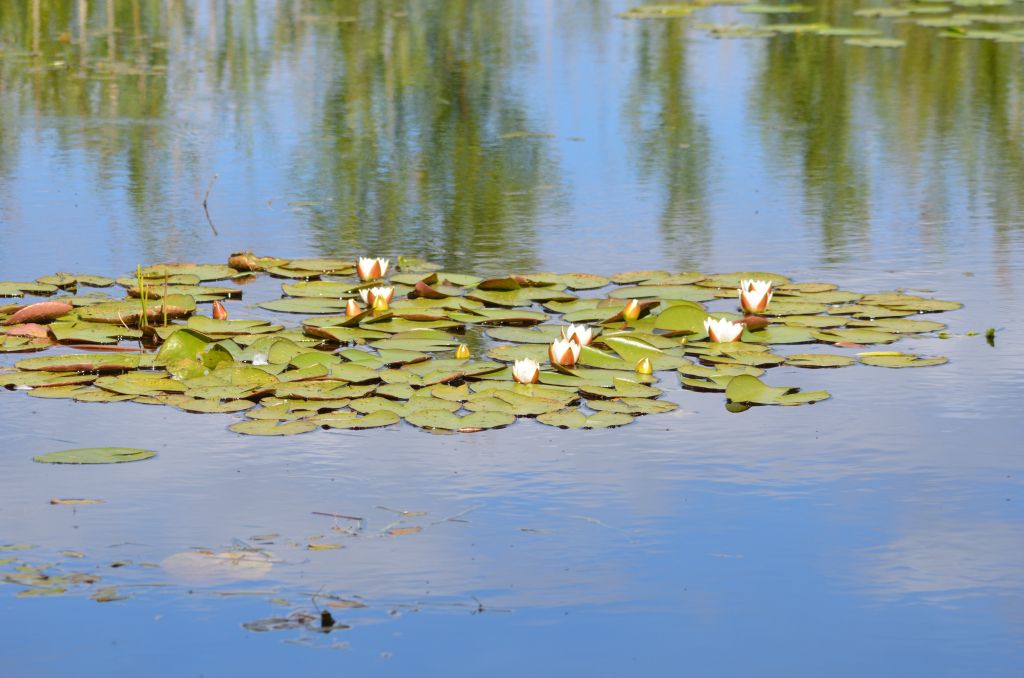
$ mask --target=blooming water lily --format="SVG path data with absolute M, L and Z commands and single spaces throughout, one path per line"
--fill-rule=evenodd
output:
M 577 325 L 571 324 L 567 327 L 563 327 L 561 330 L 562 339 L 574 342 L 582 346 L 587 346 L 591 343 L 593 334 L 591 328 L 583 324 Z
M 581 346 L 578 342 L 560 339 L 556 339 L 549 347 L 549 358 L 552 365 L 571 367 L 578 361 L 581 350 Z
M 759 313 L 764 311 L 770 302 L 773 294 L 773 286 L 771 281 L 751 280 L 741 280 L 740 286 L 737 290 L 740 304 L 744 312 L 751 313 Z
M 538 362 L 529 358 L 514 361 L 512 371 L 512 375 L 515 381 L 522 384 L 531 384 L 535 383 L 539 380 L 540 366 Z
M 360 257 L 357 264 L 357 274 L 361 280 L 366 281 L 383 277 L 386 275 L 389 264 L 389 260 L 380 258 L 374 258 Z
M 383 307 L 377 310 L 386 310 L 394 294 L 394 288 L 390 287 L 380 286 L 368 289 L 360 289 L 359 293 L 364 302 L 370 306 L 376 308 L 382 303 Z
M 743 324 L 730 321 L 726 318 L 714 319 L 710 317 L 704 320 L 704 327 L 708 334 L 711 341 L 723 343 L 737 341 L 745 328 Z

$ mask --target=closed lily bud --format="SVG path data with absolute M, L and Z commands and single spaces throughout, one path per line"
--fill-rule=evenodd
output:
M 560 339 L 556 339 L 549 347 L 549 359 L 552 365 L 556 365 L 568 367 L 574 366 L 578 360 L 581 350 L 581 345 L 573 341 L 569 341 Z
M 361 308 L 357 302 L 353 299 L 348 299 L 346 303 L 346 307 L 345 311 L 346 317 L 350 318 L 358 315 L 363 312 Z
M 463 360 L 470 358 L 471 353 L 468 345 L 464 344 L 460 344 L 457 348 L 455 352 L 455 358 Z
M 645 357 L 637 361 L 635 368 L 636 374 L 649 375 L 653 374 L 653 367 L 649 358 Z
M 641 311 L 640 305 L 638 299 L 631 299 L 622 311 L 623 317 L 626 321 L 630 321 L 638 319 Z
M 738 289 L 738 296 L 742 310 L 747 313 L 761 313 L 766 309 L 771 300 L 773 293 L 772 281 L 748 280 L 742 280 Z
M 744 324 L 732 322 L 725 318 L 713 319 L 709 317 L 704 322 L 704 327 L 712 342 L 733 342 L 738 340 L 744 329 Z
M 539 380 L 540 366 L 538 362 L 529 358 L 514 361 L 512 372 L 513 379 L 517 382 L 523 384 L 531 384 L 535 383 Z
M 228 320 L 228 313 L 224 305 L 219 300 L 215 300 L 212 306 L 212 310 L 211 314 L 213 319 L 218 320 Z

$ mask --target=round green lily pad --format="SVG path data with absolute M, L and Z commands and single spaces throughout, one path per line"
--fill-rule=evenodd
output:
M 134 448 L 106 447 L 94 447 L 92 448 L 78 448 L 47 453 L 33 457 L 34 461 L 41 463 L 62 464 L 101 464 L 122 463 L 145 460 L 156 456 L 155 452 L 147 450 Z

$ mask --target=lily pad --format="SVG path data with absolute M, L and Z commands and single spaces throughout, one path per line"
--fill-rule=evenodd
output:
M 587 406 L 594 410 L 601 411 L 622 413 L 637 416 L 635 415 L 657 414 L 670 412 L 678 409 L 678 405 L 669 401 L 644 398 L 619 398 L 617 399 L 597 399 L 588 401 Z
M 939 365 L 947 363 L 948 359 L 944 357 L 939 357 L 925 358 L 910 354 L 900 354 L 894 355 L 862 355 L 858 358 L 861 363 L 878 367 L 897 368 L 925 367 Z
M 763 405 L 785 405 L 806 404 L 826 399 L 831 396 L 825 391 L 818 391 L 803 393 L 798 393 L 796 387 L 773 387 L 769 386 L 756 377 L 745 375 L 738 375 L 731 379 L 726 388 L 726 397 L 730 402 Z
M 64 450 L 42 454 L 32 457 L 34 461 L 42 463 L 59 464 L 101 464 L 122 463 L 145 460 L 156 456 L 155 452 L 147 450 L 134 448 L 106 447 L 95 447 L 91 448 L 81 448 Z
M 231 424 L 228 428 L 237 433 L 249 435 L 270 436 L 276 436 L 293 435 L 311 432 L 319 428 L 316 424 L 306 421 L 294 421 L 279 423 L 274 420 L 250 420 Z
M 421 428 L 465 432 L 474 432 L 494 428 L 504 427 L 514 423 L 516 417 L 509 413 L 488 411 L 482 412 L 475 412 L 462 417 L 442 409 L 425 409 L 408 414 L 405 418 L 408 423 Z
M 577 409 L 565 409 L 543 414 L 537 416 L 537 421 L 552 426 L 568 429 L 581 429 L 608 428 L 628 425 L 634 421 L 634 417 L 630 414 L 618 412 L 599 411 L 589 417 Z
M 843 355 L 816 353 L 805 353 L 786 356 L 785 363 L 796 367 L 811 368 L 836 368 L 849 366 L 856 362 L 853 358 Z

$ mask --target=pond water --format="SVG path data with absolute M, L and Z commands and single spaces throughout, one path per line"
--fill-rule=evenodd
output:
M 1020 450 L 1024 362 L 1020 302 L 1024 284 L 1024 46 L 990 39 L 956 39 L 906 16 L 873 19 L 854 12 L 878 4 L 818 0 L 802 15 L 751 14 L 733 6 L 707 6 L 682 19 L 624 20 L 631 3 L 588 1 L 351 1 L 30 0 L 0 4 L 0 280 L 31 280 L 60 270 L 118 276 L 158 261 L 224 261 L 235 249 L 286 257 L 418 256 L 463 273 L 764 270 L 869 292 L 909 288 L 965 304 L 938 318 L 949 331 L 902 341 L 900 349 L 950 357 L 949 364 L 921 369 L 771 370 L 774 381 L 830 390 L 832 399 L 809 406 L 728 412 L 724 396 L 682 390 L 674 374 L 659 383 L 680 410 L 604 431 L 563 431 L 530 421 L 476 434 L 432 435 L 408 425 L 277 438 L 239 436 L 225 429 L 233 415 L 198 415 L 129 403 L 81 403 L 0 392 L 0 543 L 33 545 L 0 557 L 98 576 L 124 599 L 96 602 L 94 585 L 47 597 L 17 598 L 18 586 L 0 586 L 3 675 L 267 675 L 328 669 L 365 675 L 924 675 L 1019 675 L 1024 661 L 1024 462 Z M 700 24 L 764 26 L 784 21 L 877 29 L 905 46 L 869 49 L 812 32 L 720 40 Z M 160 456 L 139 464 L 74 468 L 31 463 L 40 452 L 93 445 L 145 446 Z M 225 575 L 174 556 L 195 549 L 234 551 L 240 544 L 262 544 L 275 558 Z M 254 631 L 252 622 L 320 608 L 349 628 Z M 1021 21 L 979 26 L 1009 31 L 1024 27 L 1024 7 L 1018 4 L 952 11 L 1021 16 Z M 260 279 L 246 299 L 275 298 L 280 280 Z M 100 505 L 53 506 L 54 497 L 102 498 Z M 322 541 L 345 548 L 311 552 Z

